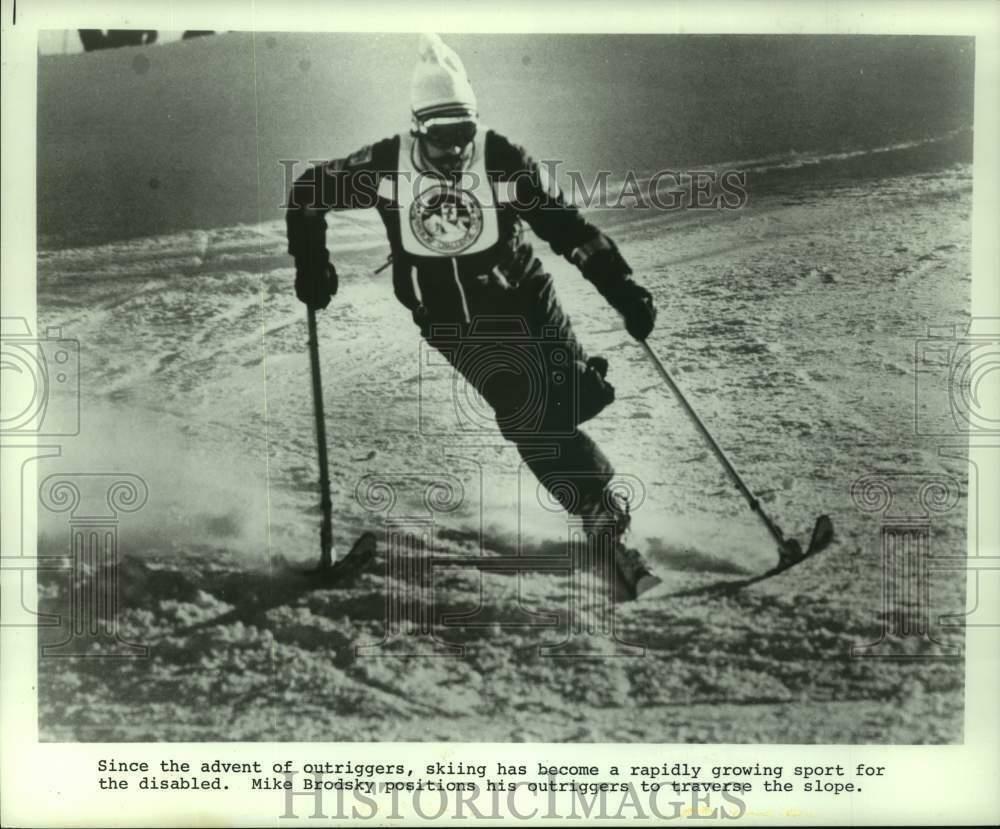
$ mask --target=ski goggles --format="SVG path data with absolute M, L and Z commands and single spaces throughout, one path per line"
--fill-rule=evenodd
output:
M 464 147 L 475 139 L 478 128 L 477 121 L 466 118 L 461 120 L 455 119 L 429 121 L 418 125 L 418 133 L 436 148 L 446 150 L 456 147 Z

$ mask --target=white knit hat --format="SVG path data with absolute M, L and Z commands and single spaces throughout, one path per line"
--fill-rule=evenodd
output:
M 477 101 L 468 79 L 463 63 L 456 53 L 435 34 L 421 34 L 418 53 L 419 59 L 413 75 L 411 87 L 411 109 L 414 117 L 420 120 L 436 117 L 477 114 Z

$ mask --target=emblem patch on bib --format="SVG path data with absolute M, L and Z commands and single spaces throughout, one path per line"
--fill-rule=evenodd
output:
M 474 244 L 483 231 L 483 211 L 479 202 L 473 194 L 445 184 L 436 184 L 421 193 L 410 206 L 409 221 L 414 235 L 425 247 L 439 254 L 457 254 Z

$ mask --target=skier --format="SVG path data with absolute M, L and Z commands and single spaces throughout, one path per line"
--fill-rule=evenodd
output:
M 311 167 L 293 185 L 286 213 L 288 248 L 296 263 L 296 296 L 314 310 L 327 307 L 339 284 L 325 241 L 327 210 L 375 207 L 384 222 L 390 247 L 394 290 L 425 338 L 474 386 L 493 409 L 502 435 L 516 445 L 525 463 L 563 508 L 581 518 L 586 534 L 615 558 L 618 599 L 634 598 L 660 583 L 639 552 L 624 543 L 630 520 L 627 502 L 609 488 L 613 466 L 591 438 L 577 427 L 612 403 L 615 391 L 607 379 L 608 361 L 601 357 L 586 357 L 558 300 L 551 279 L 523 234 L 522 220 L 557 253 L 572 262 L 622 316 L 628 333 L 643 341 L 652 331 L 657 313 L 650 293 L 631 278 L 631 269 L 612 240 L 586 221 L 541 168 L 505 137 L 479 123 L 476 98 L 460 58 L 435 35 L 423 35 L 411 87 L 411 131 L 368 145 L 347 157 Z

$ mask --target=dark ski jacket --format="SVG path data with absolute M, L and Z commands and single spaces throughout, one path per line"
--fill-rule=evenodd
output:
M 289 253 L 295 258 L 297 271 L 324 268 L 330 257 L 326 244 L 327 211 L 375 207 L 384 223 L 391 251 L 394 292 L 399 300 L 417 316 L 418 311 L 436 320 L 457 319 L 464 304 L 463 290 L 477 279 L 489 274 L 513 284 L 542 268 L 524 234 L 524 222 L 557 253 L 579 267 L 590 280 L 587 261 L 600 259 L 603 283 L 623 279 L 632 272 L 611 241 L 583 218 L 575 206 L 565 201 L 556 183 L 522 149 L 497 132 L 487 129 L 477 147 L 482 147 L 486 176 L 496 196 L 496 241 L 487 248 L 466 254 L 421 256 L 404 247 L 402 222 L 413 222 L 413 212 L 393 197 L 393 181 L 400 178 L 400 146 L 409 137 L 397 135 L 363 148 L 349 156 L 313 166 L 297 179 L 289 196 L 286 217 Z M 459 217 L 467 223 L 471 217 Z

